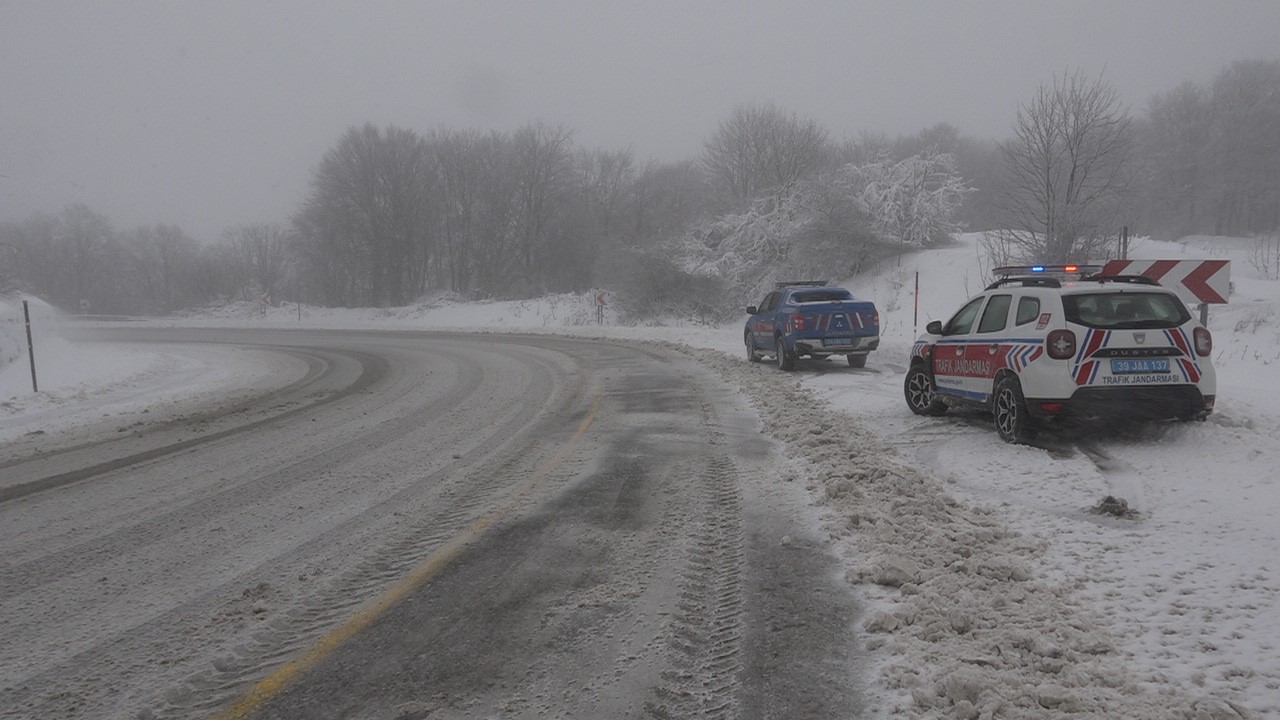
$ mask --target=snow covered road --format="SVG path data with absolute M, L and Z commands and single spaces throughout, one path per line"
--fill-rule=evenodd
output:
M 2 446 L 5 496 L 0 507 L 0 612 L 7 640 L 0 648 L 0 716 L 21 718 L 280 717 L 393 717 L 409 708 L 424 712 L 683 717 L 708 711 L 711 716 L 857 715 L 860 681 L 851 622 L 857 615 L 802 485 L 776 486 L 779 452 L 733 385 L 678 352 L 567 339 L 408 333 L 185 331 L 142 328 L 104 331 L 119 341 L 146 342 L 165 354 L 192 340 L 224 359 L 238 347 L 278 356 L 256 390 L 216 399 L 211 386 L 151 408 L 55 425 Z

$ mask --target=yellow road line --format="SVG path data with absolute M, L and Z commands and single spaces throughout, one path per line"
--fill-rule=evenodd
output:
M 227 710 L 215 716 L 216 720 L 244 720 L 264 704 L 283 692 L 295 678 L 313 667 L 349 640 L 368 627 L 394 606 L 445 568 L 481 535 L 511 510 L 519 498 L 532 489 L 563 461 L 564 456 L 581 438 L 593 422 L 603 398 L 598 392 L 590 409 L 572 437 L 537 469 L 530 479 L 518 487 L 503 503 L 475 521 L 465 530 L 436 551 L 406 577 L 378 598 L 360 609 L 347 621 L 322 637 L 312 646 L 295 659 L 289 661 L 258 682 Z

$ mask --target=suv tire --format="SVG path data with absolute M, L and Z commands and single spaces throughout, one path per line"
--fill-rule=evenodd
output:
M 1024 396 L 1017 378 L 1012 376 L 1006 376 L 996 384 L 992 401 L 992 411 L 997 432 L 1001 439 L 1013 444 L 1026 444 L 1035 438 L 1037 429 L 1033 420 L 1027 410 Z
M 785 371 L 794 371 L 796 364 L 796 356 L 791 353 L 787 352 L 783 339 L 779 337 L 776 342 L 776 354 L 777 364 L 780 370 Z
M 908 372 L 904 384 L 904 391 L 907 405 L 915 415 L 939 416 L 945 413 L 948 408 L 944 401 L 937 396 L 932 379 L 923 364 L 916 363 Z
M 755 348 L 751 333 L 747 332 L 744 336 L 747 357 L 749 362 L 758 363 L 761 359 Z

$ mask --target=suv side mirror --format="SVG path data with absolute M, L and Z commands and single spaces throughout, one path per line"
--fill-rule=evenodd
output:
M 926 326 L 926 333 L 933 335 L 943 335 L 942 323 L 938 320 L 930 321 Z
M 758 313 L 758 309 L 755 305 L 749 305 L 745 309 L 748 314 L 754 315 Z

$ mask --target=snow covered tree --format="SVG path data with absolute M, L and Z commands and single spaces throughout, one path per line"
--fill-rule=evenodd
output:
M 959 229 L 955 216 L 964 198 L 971 190 L 957 173 L 954 156 L 931 148 L 894 163 L 885 156 L 864 165 L 849 165 L 844 172 L 848 184 L 872 220 L 876 229 L 887 239 L 897 242 L 904 247 L 922 248 Z

